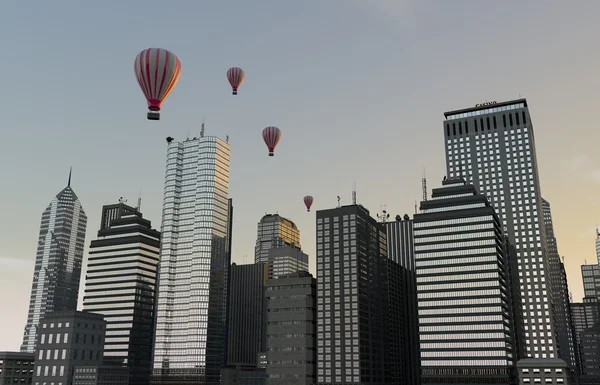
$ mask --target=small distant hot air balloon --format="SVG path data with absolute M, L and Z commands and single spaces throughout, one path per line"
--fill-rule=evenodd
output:
M 310 209 L 313 203 L 314 199 L 312 196 L 308 195 L 303 198 L 303 199 L 305 206 L 306 204 L 307 212 L 310 212 Z
M 227 72 L 227 77 L 230 84 L 232 88 L 232 94 L 236 96 L 238 92 L 237 92 L 245 77 L 245 73 L 241 68 L 237 67 L 231 67 Z
M 269 150 L 269 156 L 274 156 L 274 150 L 281 138 L 281 130 L 274 126 L 269 126 L 264 128 L 262 132 L 263 138 Z
M 162 104 L 175 87 L 181 75 L 181 63 L 177 56 L 167 50 L 160 48 L 149 48 L 140 52 L 135 59 L 134 70 L 139 84 L 147 100 L 149 111 L 146 117 L 150 120 L 159 120 L 161 115 L 157 112 L 161 110 Z

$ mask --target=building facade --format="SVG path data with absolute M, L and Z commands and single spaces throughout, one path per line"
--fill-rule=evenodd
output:
M 308 272 L 300 271 L 289 275 L 269 280 L 266 287 L 267 313 L 266 327 L 267 331 L 267 363 L 266 367 L 267 385 L 310 385 L 315 384 L 317 371 L 316 366 L 317 353 L 316 349 L 317 317 L 317 306 L 316 302 L 317 286 L 316 280 Z
M 525 357 L 543 359 L 540 363 L 547 363 L 554 359 L 559 360 L 557 332 L 552 311 L 552 295 L 545 229 L 534 135 L 527 100 L 520 99 L 515 101 L 484 103 L 468 109 L 446 112 L 443 127 L 447 164 L 447 176 L 452 177 L 464 176 L 482 194 L 486 196 L 498 214 L 510 243 L 514 246 L 518 261 L 519 277 L 521 281 L 521 297 L 525 331 Z
M 36 348 L 37 334 L 39 330 L 39 322 L 46 314 L 57 311 L 76 310 L 77 305 L 83 255 L 87 217 L 77 196 L 71 187 L 71 173 L 69 178 L 67 186 L 55 196 L 42 214 L 28 315 L 20 351 L 33 353 Z
M 85 287 L 84 310 L 103 315 L 107 323 L 103 360 L 128 367 L 130 371 L 130 384 L 146 385 L 149 381 L 151 367 L 156 281 L 157 268 L 159 263 L 160 233 L 151 227 L 151 222 L 143 218 L 141 213 L 135 208 L 120 203 L 103 206 L 101 227 L 98 233 L 98 239 L 92 241 L 90 246 Z
M 474 186 L 466 184 L 463 178 L 451 178 L 443 181 L 442 187 L 432 191 L 432 199 L 421 202 L 421 213 L 414 216 L 414 228 L 421 367 L 422 372 L 421 383 L 486 383 L 493 378 L 495 384 L 513 384 L 515 377 L 516 336 L 512 313 L 511 281 L 500 220 L 486 197 L 477 193 Z
M 258 353 L 264 351 L 266 343 L 266 315 L 265 290 L 268 273 L 268 267 L 266 263 L 261 263 L 242 265 L 237 265 L 235 263 L 231 265 L 230 276 L 229 301 L 228 355 L 227 360 L 228 366 L 258 366 Z
M 162 384 L 216 384 L 220 382 L 220 369 L 224 366 L 226 357 L 227 295 L 230 259 L 232 204 L 228 198 L 230 151 L 228 142 L 215 137 L 201 137 L 180 142 L 172 141 L 168 144 L 161 232 L 162 236 L 158 282 L 156 326 L 152 382 Z
M 390 329 L 390 341 L 398 341 L 392 345 L 390 354 L 393 361 L 398 360 L 405 364 L 394 367 L 394 377 L 399 384 L 420 385 L 420 372 L 417 294 L 416 269 L 413 222 L 407 214 L 403 217 L 397 216 L 395 222 L 386 222 L 387 248 L 388 259 L 394 262 L 389 264 L 388 279 L 389 284 L 398 286 L 389 292 L 398 293 L 402 295 L 390 297 L 390 301 L 398 301 L 397 306 L 390 306 L 391 312 L 389 321 Z
M 270 248 L 268 252 L 268 279 L 274 279 L 301 271 L 308 271 L 309 267 L 309 262 L 308 255 L 298 248 L 285 246 L 285 247 Z
M 350 205 L 317 212 L 317 257 L 318 303 L 317 337 L 318 345 L 317 360 L 318 364 L 317 383 L 322 385 L 339 384 L 377 384 L 394 383 L 394 371 L 400 363 L 391 361 L 398 357 L 390 354 L 391 346 L 388 331 L 390 314 L 396 312 L 389 305 L 397 305 L 396 300 L 390 303 L 389 298 L 399 298 L 400 293 L 390 293 L 399 285 L 389 285 L 388 272 L 399 267 L 387 258 L 387 243 L 385 227 L 370 216 L 369 211 L 360 205 Z
M 121 366 L 102 365 L 100 366 L 78 366 L 74 367 L 73 381 L 73 385 L 128 385 L 130 380 L 130 372 L 128 368 Z
M 15 384 L 26 385 L 31 385 L 34 371 L 34 353 L 12 352 L 0 352 L 0 385 L 11 385 Z
M 559 357 L 565 361 L 576 373 L 579 372 L 579 358 L 577 351 L 570 305 L 568 284 L 567 280 L 566 271 L 559 255 L 556 238 L 554 232 L 550 203 L 546 200 L 542 198 L 542 205 L 546 236 L 548 261 L 550 268 L 550 281 L 552 292 L 552 304 L 557 337 Z
M 106 324 L 102 315 L 77 311 L 64 311 L 47 314 L 40 322 L 40 331 L 38 335 L 38 347 L 35 354 L 35 362 L 33 384 L 38 385 L 48 384 L 63 385 L 73 384 L 73 370 L 75 366 L 90 366 L 101 365 L 103 361 L 103 353 Z
M 257 228 L 257 239 L 255 249 L 255 263 L 267 263 L 269 260 L 269 250 L 281 247 L 291 247 L 300 249 L 300 232 L 294 222 L 277 214 L 267 214 L 261 218 Z

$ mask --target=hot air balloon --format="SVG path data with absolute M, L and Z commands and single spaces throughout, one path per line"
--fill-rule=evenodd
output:
M 242 83 L 245 77 L 245 73 L 241 68 L 237 67 L 231 67 L 227 72 L 227 77 L 230 84 L 232 88 L 232 93 L 233 95 L 237 95 L 238 88 Z
M 305 206 L 306 204 L 307 212 L 310 212 L 310 209 L 313 203 L 314 199 L 312 196 L 308 195 L 303 198 L 303 199 Z
M 177 57 L 173 53 L 161 48 L 149 48 L 140 52 L 135 59 L 134 70 L 139 84 L 147 100 L 149 111 L 146 117 L 150 120 L 159 120 L 160 116 L 159 112 L 164 101 L 172 91 L 177 83 L 181 74 L 181 63 Z
M 269 150 L 269 156 L 274 156 L 274 150 L 281 138 L 281 130 L 274 126 L 269 126 L 264 128 L 262 132 L 263 138 Z

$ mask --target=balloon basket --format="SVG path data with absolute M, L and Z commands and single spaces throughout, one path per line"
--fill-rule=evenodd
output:
M 269 152 L 269 156 L 274 156 L 274 153 L 273 152 Z
M 239 93 L 237 91 L 233 91 L 232 94 L 232 95 L 236 95 Z
M 160 113 L 151 111 L 147 113 L 147 119 L 150 120 L 160 120 Z

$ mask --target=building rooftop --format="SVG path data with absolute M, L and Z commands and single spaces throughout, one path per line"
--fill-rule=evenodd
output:
M 451 116 L 463 114 L 478 111 L 490 109 L 499 108 L 521 103 L 524 104 L 524 107 L 527 107 L 527 103 L 526 99 L 522 98 L 523 99 L 519 99 L 502 102 L 491 101 L 489 102 L 479 103 L 472 107 L 464 109 L 449 111 L 444 113 L 444 116 L 447 118 Z

